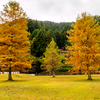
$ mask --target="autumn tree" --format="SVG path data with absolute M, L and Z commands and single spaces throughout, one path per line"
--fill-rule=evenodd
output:
M 45 52 L 44 53 L 45 58 L 44 56 L 43 60 L 42 65 L 44 69 L 47 69 L 45 70 L 49 71 L 49 73 L 53 72 L 53 77 L 55 77 L 55 72 L 57 68 L 61 67 L 62 64 L 61 61 L 63 57 L 60 53 L 56 44 L 53 38 L 52 40 L 48 46 L 47 47 Z
M 73 46 L 67 46 L 67 48 L 70 52 L 70 56 L 65 63 L 74 65 L 74 69 L 73 67 L 70 71 L 74 71 L 77 72 L 81 71 L 83 73 L 88 74 L 88 80 L 89 80 L 93 79 L 91 77 L 91 73 L 92 73 L 96 70 L 98 70 L 100 62 L 100 48 L 98 42 L 99 44 L 100 38 L 100 28 L 96 22 L 91 15 L 86 13 L 81 13 L 83 14 L 79 17 L 77 19 L 75 23 L 76 24 L 72 24 L 73 29 L 68 32 L 69 34 L 68 38 L 69 40 L 72 45 Z
M 12 1 L 8 2 L 5 6 L 4 4 L 4 8 L 2 12 L 1 10 L 0 17 L 0 61 L 1 65 L 0 63 L 1 70 L 4 70 L 9 71 L 8 80 L 12 80 L 11 71 L 23 70 L 25 68 L 31 68 L 31 64 L 28 58 L 29 55 L 31 55 L 27 52 L 29 52 L 29 49 L 30 43 L 27 36 L 30 34 L 26 31 L 27 29 L 27 20 L 26 15 L 23 10 L 20 6 L 16 1 Z M 2 66 L 3 63 L 6 66 Z

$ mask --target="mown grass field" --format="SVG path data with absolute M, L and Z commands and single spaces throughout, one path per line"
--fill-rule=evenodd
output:
M 100 75 L 92 75 L 93 80 L 91 81 L 87 80 L 87 75 L 73 75 L 57 76 L 54 78 L 51 76 L 33 76 L 25 74 L 17 74 L 13 75 L 13 79 L 16 81 L 7 81 L 8 76 L 6 75 L 1 75 L 0 73 L 0 100 L 100 100 Z

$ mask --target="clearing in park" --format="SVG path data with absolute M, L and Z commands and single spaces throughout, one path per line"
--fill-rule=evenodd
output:
M 16 97 L 16 100 L 99 100 L 100 98 L 100 75 L 92 75 L 93 80 L 86 80 L 87 75 L 64 75 L 66 76 L 61 75 L 57 76 L 54 78 L 51 76 L 35 76 L 24 74 L 13 74 L 12 77 L 16 80 L 14 81 L 6 81 L 7 79 L 7 74 L 1 74 L 0 77 L 0 100 L 14 100 Z

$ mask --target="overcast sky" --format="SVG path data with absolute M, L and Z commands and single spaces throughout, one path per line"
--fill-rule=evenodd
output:
M 87 12 L 91 14 L 92 15 L 100 15 L 100 0 L 15 0 L 20 3 L 20 5 L 26 13 L 29 18 L 36 20 L 36 19 L 39 20 L 45 21 L 45 20 L 49 21 L 58 22 L 70 22 L 74 21 L 75 22 L 78 15 L 79 13 L 79 15 L 84 12 Z M 3 4 L 5 4 L 9 2 L 10 1 L 12 0 L 0 0 L 0 11 L 4 10 L 3 9 Z

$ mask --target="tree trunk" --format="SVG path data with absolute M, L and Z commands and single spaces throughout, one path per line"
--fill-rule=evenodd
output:
M 55 77 L 55 72 L 53 70 L 53 77 Z
M 9 69 L 8 80 L 12 80 L 11 71 L 11 66 Z
M 91 73 L 88 73 L 88 80 L 92 80 L 91 75 Z
M 51 75 L 51 71 L 50 70 L 49 75 Z

